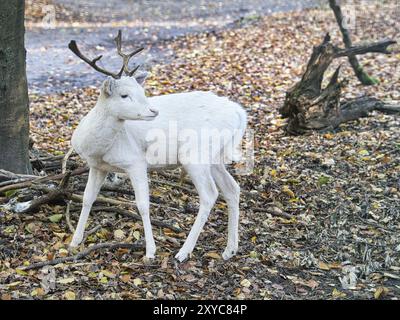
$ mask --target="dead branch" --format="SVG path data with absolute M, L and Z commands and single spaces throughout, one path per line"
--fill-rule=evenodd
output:
M 75 255 L 71 256 L 58 258 L 51 260 L 32 264 L 32 265 L 20 267 L 19 269 L 24 270 L 29 270 L 41 268 L 45 266 L 54 265 L 69 262 L 75 262 L 79 260 L 84 258 L 91 253 L 97 250 L 101 250 L 105 249 L 112 250 L 119 249 L 142 250 L 145 248 L 144 245 L 140 244 L 116 243 L 100 243 L 89 247 L 81 252 Z
M 283 218 L 289 220 L 290 220 L 296 217 L 294 216 L 289 214 L 285 212 L 284 212 L 278 208 L 274 207 L 270 208 L 257 208 L 251 209 L 255 212 L 269 213 L 270 214 L 277 217 Z
M 0 182 L 3 182 L 13 180 L 26 179 L 30 179 L 37 178 L 37 176 L 20 174 L 16 174 L 12 172 L 6 170 L 0 169 Z
M 375 43 L 363 45 L 356 46 L 345 49 L 336 48 L 336 52 L 334 56 L 334 58 L 345 57 L 345 56 L 350 57 L 348 56 L 363 55 L 369 53 L 374 53 L 391 54 L 391 51 L 388 50 L 388 47 L 397 43 L 396 41 L 388 40 L 384 40 Z
M 44 195 L 32 200 L 29 207 L 22 211 L 20 212 L 23 213 L 28 213 L 37 211 L 42 205 L 52 203 L 52 202 L 67 199 L 70 197 L 70 192 L 66 190 L 71 175 L 72 173 L 71 172 L 67 172 L 60 183 L 58 188 L 51 190 L 53 189 L 48 189 L 48 192 Z
M 97 212 L 101 211 L 106 212 L 112 212 L 126 216 L 133 219 L 137 221 L 142 221 L 142 220 L 141 216 L 132 212 L 116 207 L 109 207 L 103 206 L 101 207 L 93 207 L 92 210 L 93 212 Z M 152 220 L 151 223 L 156 226 L 164 228 L 168 228 L 174 232 L 179 233 L 183 232 L 183 230 L 164 222 L 157 220 Z
M 74 150 L 73 148 L 70 148 L 63 158 L 62 161 L 62 174 L 65 174 L 67 169 L 67 163 L 69 158 L 72 154 Z
M 352 47 L 352 42 L 349 30 L 346 27 L 344 23 L 344 17 L 340 6 L 337 0 L 329 0 L 330 7 L 333 11 L 341 32 L 345 46 L 348 49 Z M 377 83 L 373 78 L 369 77 L 363 69 L 354 53 L 348 55 L 349 61 L 357 77 L 362 84 L 367 85 L 373 85 Z
M 190 194 L 192 194 L 196 195 L 197 193 L 197 191 L 191 188 L 187 187 L 182 184 L 163 180 L 151 179 L 151 182 L 161 185 L 166 185 L 170 186 L 174 188 L 180 189 Z
M 28 213 L 37 211 L 42 205 L 51 203 L 56 201 L 72 201 L 82 203 L 84 197 L 73 193 L 67 189 L 68 180 L 72 173 L 68 172 L 64 177 L 57 189 L 53 189 L 40 185 L 31 186 L 35 189 L 45 193 L 45 194 L 33 200 L 28 208 L 20 213 Z M 138 221 L 142 220 L 141 216 L 117 207 L 94 207 L 91 211 L 98 211 L 115 212 L 132 218 Z M 133 202 L 129 202 L 121 201 L 100 196 L 98 196 L 95 202 L 117 206 L 131 207 L 136 204 Z M 168 228 L 173 231 L 178 233 L 182 232 L 182 230 L 161 221 L 154 220 L 152 223 L 157 226 Z M 69 216 L 67 222 L 69 228 L 72 233 L 74 229 L 70 221 Z M 67 203 L 66 217 L 69 215 L 68 202 Z M 180 211 L 180 209 L 167 207 L 169 209 L 175 211 Z M 151 204 L 153 205 L 160 206 L 159 204 Z
M 85 231 L 84 237 L 82 241 L 82 243 L 85 243 L 89 236 L 95 233 L 102 228 L 102 225 L 98 225 L 94 227 L 86 232 Z
M 329 34 L 327 34 L 322 44 L 314 48 L 313 52 L 301 81 L 288 91 L 286 97 L 284 105 L 279 111 L 284 118 L 288 118 L 287 132 L 297 135 L 316 130 L 327 130 L 336 128 L 342 123 L 368 116 L 374 110 L 393 113 L 399 111 L 400 107 L 384 103 L 376 99 L 363 97 L 359 99 L 341 102 L 341 92 L 347 81 L 339 82 L 339 77 L 340 67 L 336 70 L 329 83 L 325 88 L 321 88 L 324 77 L 326 71 L 335 58 L 344 56 L 368 53 L 368 52 L 383 53 L 389 53 L 387 47 L 397 42 L 388 40 L 370 44 L 362 45 L 346 49 L 340 49 L 332 44 Z
M 38 211 L 42 205 L 49 204 L 63 200 L 69 198 L 69 192 L 65 190 L 60 189 L 56 188 L 58 189 L 51 190 L 50 189 L 48 193 L 37 198 L 32 200 L 29 206 L 29 207 L 22 211 L 20 212 L 23 213 L 29 213 Z
M 75 228 L 73 226 L 71 222 L 70 211 L 71 201 L 69 201 L 68 200 L 65 214 L 66 222 L 66 223 L 68 227 L 70 232 L 73 233 L 75 232 Z
M 64 178 L 66 174 L 56 174 L 56 175 L 41 177 L 29 178 L 29 180 L 24 181 L 13 184 L 7 185 L 3 187 L 0 187 L 0 194 L 7 192 L 5 191 L 13 190 L 17 190 L 30 187 L 34 184 L 38 184 L 43 183 L 49 181 L 53 181 L 60 180 Z M 79 168 L 71 172 L 71 176 L 74 176 L 83 174 L 88 173 L 89 169 L 85 167 L 83 168 Z

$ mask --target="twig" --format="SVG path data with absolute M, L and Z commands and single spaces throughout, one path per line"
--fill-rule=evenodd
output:
M 182 174 L 177 175 L 169 171 L 160 170 L 156 170 L 155 172 L 156 174 L 164 177 L 167 179 L 172 179 L 181 183 L 185 183 L 189 185 L 192 185 L 191 179 L 185 178 L 182 179 Z
M 281 209 L 275 208 L 253 208 L 252 210 L 255 212 L 261 212 L 268 213 L 274 216 L 284 218 L 290 220 L 294 218 L 294 216 L 280 210 Z
M 0 188 L 0 194 L 10 190 L 16 190 L 30 187 L 34 184 L 42 183 L 44 182 L 63 179 L 64 178 L 66 174 L 58 174 L 56 175 L 50 176 L 40 177 L 36 179 L 33 179 L 19 183 L 14 184 L 5 186 Z M 71 176 L 81 175 L 82 174 L 86 173 L 90 170 L 89 169 L 85 167 L 86 168 L 79 168 L 71 172 Z
M 70 148 L 63 158 L 62 161 L 62 173 L 63 175 L 66 171 L 67 166 L 67 162 L 72 153 L 73 153 L 74 149 L 72 148 Z
M 15 174 L 11 172 L 4 170 L 0 170 L 0 187 L 4 187 L 5 186 L 19 183 L 27 181 L 38 178 L 37 176 L 29 175 Z
M 62 263 L 71 262 L 75 262 L 85 257 L 94 251 L 106 249 L 111 250 L 119 249 L 121 248 L 133 250 L 143 250 L 145 245 L 141 244 L 115 243 L 99 243 L 101 244 L 96 244 L 90 247 L 75 255 L 66 257 L 57 258 L 53 260 L 46 261 L 32 264 L 33 265 L 25 266 L 18 269 L 25 270 L 37 269 L 49 265 L 56 265 Z
M 71 233 L 73 233 L 75 232 L 75 228 L 73 226 L 71 222 L 70 211 L 70 206 L 72 201 L 71 200 L 67 202 L 67 206 L 65 214 L 66 220 L 67 225 Z
M 101 224 L 96 226 L 86 232 L 85 233 L 84 237 L 82 241 L 82 243 L 85 243 L 88 237 L 93 234 L 97 232 L 98 230 L 102 228 Z
M 177 246 L 180 246 L 182 241 L 183 241 L 182 239 L 178 239 L 168 236 L 164 235 L 162 236 L 158 236 L 156 235 L 154 236 L 156 240 L 161 242 L 168 241 L 173 244 Z
M 67 199 L 69 198 L 69 194 L 67 190 L 57 188 L 53 190 L 51 189 L 46 188 L 48 192 L 48 193 L 45 194 L 37 198 L 32 200 L 29 207 L 22 211 L 20 212 L 23 213 L 28 213 L 37 211 L 42 205 L 50 203 L 58 200 Z
M 32 180 L 32 178 L 18 178 L 18 179 L 3 181 L 4 182 L 0 182 L 0 188 L 10 185 L 14 185 L 24 182 Z
M 3 180 L 7 180 L 7 181 L 11 180 L 20 179 L 24 179 L 37 178 L 37 176 L 31 175 L 20 174 L 16 174 L 12 172 L 6 170 L 0 169 L 0 178 Z
M 195 195 L 197 195 L 198 194 L 196 190 L 185 186 L 183 184 L 167 181 L 163 180 L 151 179 L 151 182 L 153 182 L 157 184 L 163 184 L 171 186 L 175 188 L 177 188 L 187 192 L 188 193 Z M 259 197 L 257 193 L 252 193 L 248 191 L 244 190 L 241 190 L 241 194 L 247 197 L 253 198 L 257 198 Z M 222 198 L 220 194 L 217 201 L 221 201 L 224 200 L 223 197 Z
M 59 155 L 57 156 L 53 156 L 39 157 L 33 160 L 36 161 L 52 161 L 61 160 L 65 157 L 63 155 Z
M 57 200 L 69 199 L 71 195 L 70 194 L 70 193 L 66 188 L 68 184 L 72 172 L 68 171 L 64 176 L 61 182 L 60 183 L 58 188 L 54 189 L 44 188 L 46 190 L 46 194 L 32 200 L 30 206 L 21 212 L 22 213 L 26 213 L 33 212 L 39 209 L 42 205 L 50 203 Z
M 134 206 L 136 204 L 134 202 L 122 201 L 104 197 L 102 196 L 98 196 L 95 202 L 97 203 L 110 204 L 115 206 L 119 206 L 130 207 Z M 83 201 L 83 195 L 71 194 L 69 198 L 74 201 L 82 203 Z
M 62 179 L 59 185 L 59 188 L 62 189 L 66 189 L 68 185 L 70 177 L 71 177 L 72 172 L 70 171 L 68 171 Z
M 197 193 L 194 189 L 190 188 L 187 187 L 182 184 L 172 182 L 168 181 L 153 179 L 151 179 L 151 182 L 153 182 L 157 184 L 161 184 L 166 185 L 183 190 L 191 194 L 197 194 Z
M 105 207 L 93 207 L 92 210 L 94 212 L 96 211 L 113 212 L 129 217 L 137 221 L 142 221 L 142 220 L 141 216 L 130 211 L 115 207 L 107 207 L 103 206 Z M 180 233 L 182 232 L 182 229 L 176 227 L 164 222 L 157 220 L 152 220 L 151 223 L 156 226 L 162 227 L 163 228 L 167 228 L 173 231 L 173 232 Z
M 83 196 L 75 194 L 61 187 L 63 183 L 65 188 L 65 181 L 63 180 L 60 185 L 60 188 L 52 189 L 39 185 L 33 187 L 38 190 L 47 193 L 39 198 L 33 200 L 30 206 L 21 213 L 26 213 L 34 211 L 38 209 L 41 205 L 46 204 L 52 201 L 59 200 L 63 199 L 81 203 L 83 200 Z M 124 209 L 116 207 L 105 207 L 93 207 L 91 211 L 97 211 L 116 212 L 123 215 L 128 216 L 138 221 L 142 220 L 141 216 Z M 110 204 L 114 206 L 119 206 L 132 207 L 134 204 L 134 202 L 126 202 L 107 198 L 100 196 L 96 199 L 96 203 L 101 203 Z M 167 228 L 173 231 L 179 233 L 183 231 L 179 228 L 177 228 L 166 223 L 155 219 L 152 223 L 157 226 Z M 168 209 L 173 210 L 180 211 L 179 209 L 167 207 Z M 72 225 L 69 225 L 70 231 Z M 158 204 L 152 204 L 160 206 L 162 206 Z M 69 210 L 66 211 L 69 213 Z

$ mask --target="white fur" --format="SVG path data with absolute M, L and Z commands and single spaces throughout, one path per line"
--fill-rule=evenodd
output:
M 168 159 L 177 158 L 178 165 L 182 165 L 191 178 L 199 194 L 200 204 L 198 215 L 186 241 L 176 257 L 180 261 L 184 261 L 193 250 L 202 229 L 218 196 L 217 186 L 228 203 L 229 214 L 227 246 L 222 258 L 227 259 L 234 255 L 238 248 L 239 198 L 240 188 L 226 169 L 224 163 L 182 163 L 183 149 L 196 147 L 179 140 L 169 132 L 171 122 L 176 124 L 178 134 L 187 128 L 199 134 L 202 129 L 210 129 L 227 130 L 232 132 L 232 142 L 237 147 L 242 139 L 246 125 L 246 114 L 242 107 L 226 98 L 219 97 L 209 92 L 195 92 L 166 95 L 146 99 L 143 88 L 132 78 L 123 77 L 119 80 L 107 79 L 103 85 L 100 97 L 96 105 L 81 122 L 73 134 L 72 145 L 79 155 L 87 161 L 90 168 L 89 178 L 85 191 L 82 212 L 70 246 L 77 246 L 81 243 L 88 216 L 92 205 L 108 172 L 123 172 L 129 176 L 135 192 L 136 203 L 143 220 L 146 244 L 146 257 L 153 258 L 156 250 L 149 215 L 149 190 L 147 173 L 148 169 L 159 167 L 175 166 L 177 164 L 168 160 L 164 163 L 155 164 L 146 152 L 151 144 L 147 135 L 154 130 L 162 131 L 168 139 L 164 147 L 168 150 Z M 211 152 L 210 158 L 214 159 L 228 150 L 222 149 Z M 229 150 L 232 159 L 236 158 L 233 150 Z M 129 95 L 124 100 L 120 95 Z M 235 130 L 240 133 L 234 135 Z

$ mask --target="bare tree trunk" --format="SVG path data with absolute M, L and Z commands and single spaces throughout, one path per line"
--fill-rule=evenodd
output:
M 30 173 L 31 169 L 29 158 L 29 115 L 28 94 L 26 74 L 26 53 L 24 45 L 24 11 L 25 7 L 24 0 L 15 0 L 9 1 L 1 0 L 0 3 L 0 169 L 4 169 L 16 173 Z
M 340 6 L 337 0 L 329 0 L 330 6 L 334 12 L 336 20 L 338 24 L 343 37 L 343 41 L 346 48 L 350 48 L 353 46 L 349 31 L 344 24 L 344 17 Z M 366 73 L 355 55 L 349 55 L 348 58 L 351 65 L 356 75 L 360 82 L 364 85 L 374 85 L 378 83 L 378 81 L 370 76 Z

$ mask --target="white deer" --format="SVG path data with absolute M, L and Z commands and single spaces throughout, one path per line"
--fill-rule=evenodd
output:
M 225 260 L 236 254 L 238 247 L 239 201 L 240 187 L 226 169 L 224 160 L 228 158 L 233 161 L 238 160 L 235 151 L 239 147 L 246 128 L 246 114 L 242 107 L 226 98 L 217 96 L 210 92 L 194 92 L 166 95 L 147 98 L 141 85 L 145 79 L 144 75 L 134 76 L 138 66 L 131 71 L 128 67 L 129 59 L 142 50 L 142 48 L 128 55 L 121 53 L 121 31 L 119 31 L 116 41 L 118 53 L 123 59 L 123 67 L 117 75 L 99 67 L 96 63 L 101 57 L 90 60 L 83 55 L 78 48 L 75 41 L 70 42 L 69 47 L 75 54 L 98 71 L 109 76 L 104 82 L 96 105 L 82 120 L 73 134 L 71 144 L 76 151 L 88 164 L 90 168 L 88 181 L 84 192 L 83 205 L 79 221 L 70 246 L 75 247 L 81 243 L 90 210 L 108 173 L 113 172 L 127 173 L 134 189 L 137 208 L 143 220 L 146 248 L 146 257 L 154 258 L 156 248 L 153 236 L 149 213 L 149 201 L 148 170 L 163 167 L 182 166 L 190 177 L 199 194 L 200 206 L 196 220 L 183 246 L 175 256 L 181 263 L 191 254 L 213 206 L 217 200 L 219 188 L 228 206 L 228 238 L 226 248 L 222 255 Z M 208 139 L 201 144 L 179 140 L 183 131 L 190 132 L 200 136 L 203 129 L 229 132 L 228 139 L 223 145 L 214 143 L 214 139 Z M 164 162 L 156 161 L 155 156 L 149 156 L 148 151 L 154 145 L 149 139 L 156 132 L 163 132 L 167 138 L 158 145 L 167 152 Z M 209 152 L 210 156 L 206 162 L 195 161 L 185 156 L 189 153 L 201 154 Z M 175 124 L 178 134 L 174 135 L 170 133 L 171 123 Z

